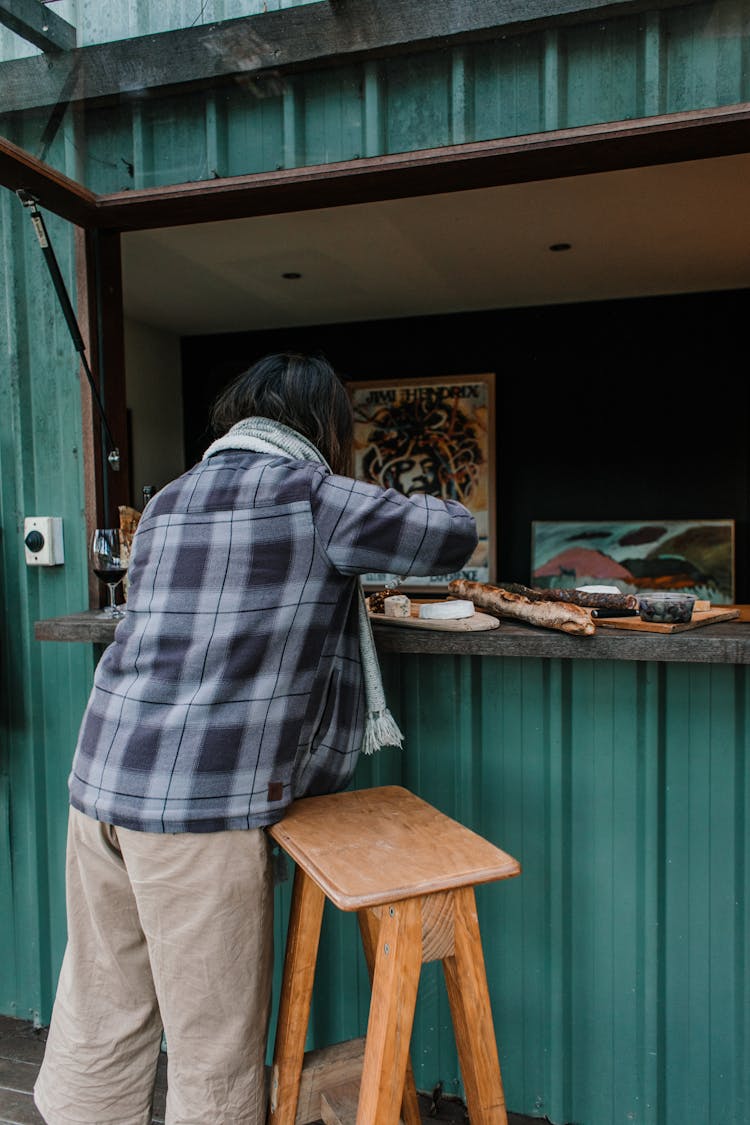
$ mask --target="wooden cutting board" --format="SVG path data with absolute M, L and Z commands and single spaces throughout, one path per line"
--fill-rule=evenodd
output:
M 622 629 L 641 632 L 674 633 L 694 629 L 704 625 L 740 618 L 740 610 L 735 608 L 716 608 L 705 611 L 694 611 L 690 622 L 680 623 L 642 622 L 639 617 L 611 618 L 596 619 L 596 627 Z
M 396 618 L 388 617 L 383 614 L 375 614 L 368 611 L 371 621 L 383 624 L 411 628 L 448 631 L 479 631 L 497 629 L 500 624 L 499 619 L 488 614 L 476 611 L 471 617 L 449 620 L 441 620 L 421 619 L 418 615 L 420 605 L 444 600 L 442 599 L 411 599 L 411 616 L 407 618 Z

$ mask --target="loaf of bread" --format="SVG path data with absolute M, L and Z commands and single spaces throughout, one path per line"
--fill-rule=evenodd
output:
M 623 610 L 637 610 L 638 604 L 637 597 L 631 594 L 608 592 L 597 592 L 572 588 L 543 588 L 527 587 L 518 583 L 503 583 L 499 586 L 507 592 L 527 597 L 531 601 L 557 601 L 592 608 L 614 611 Z
M 554 629 L 576 635 L 591 636 L 597 631 L 589 609 L 568 603 L 548 601 L 534 601 L 522 595 L 513 593 L 501 587 L 462 579 L 455 579 L 448 583 L 449 592 L 457 597 L 469 599 L 477 606 L 498 617 L 509 617 L 533 625 Z
M 121 557 L 126 567 L 129 565 L 133 538 L 141 516 L 140 512 L 132 507 L 125 505 L 119 505 L 119 521 Z M 126 571 L 122 584 L 123 597 L 127 602 L 128 582 L 128 575 Z

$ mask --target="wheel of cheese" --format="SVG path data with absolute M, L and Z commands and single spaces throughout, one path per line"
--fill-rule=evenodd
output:
M 456 599 L 442 602 L 428 603 L 419 606 L 419 615 L 420 619 L 437 620 L 450 620 L 471 617 L 475 611 L 473 601 Z

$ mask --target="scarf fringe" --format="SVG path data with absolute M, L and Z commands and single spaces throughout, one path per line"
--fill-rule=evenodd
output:
M 361 749 L 365 755 L 370 755 L 385 746 L 391 746 L 401 749 L 404 737 L 388 708 L 379 712 L 370 713 L 367 718 Z

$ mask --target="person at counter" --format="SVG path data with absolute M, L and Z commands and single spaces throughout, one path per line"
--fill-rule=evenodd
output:
M 387 710 L 359 575 L 375 571 L 424 576 L 459 571 L 478 543 L 474 519 L 462 504 L 423 494 L 406 495 L 346 476 L 353 437 L 352 410 L 343 384 L 325 358 L 280 353 L 259 360 L 221 393 L 212 410 L 217 437 L 198 464 L 157 493 L 144 510 L 133 540 L 126 614 L 98 666 L 71 768 L 67 868 L 68 942 L 34 1101 L 48 1125 L 150 1125 L 154 1077 L 164 1029 L 168 1050 L 167 1125 L 261 1125 L 265 1120 L 264 1068 L 271 985 L 273 897 L 266 826 L 279 820 L 294 798 L 342 790 L 351 779 L 359 753 L 401 743 L 401 733 Z

